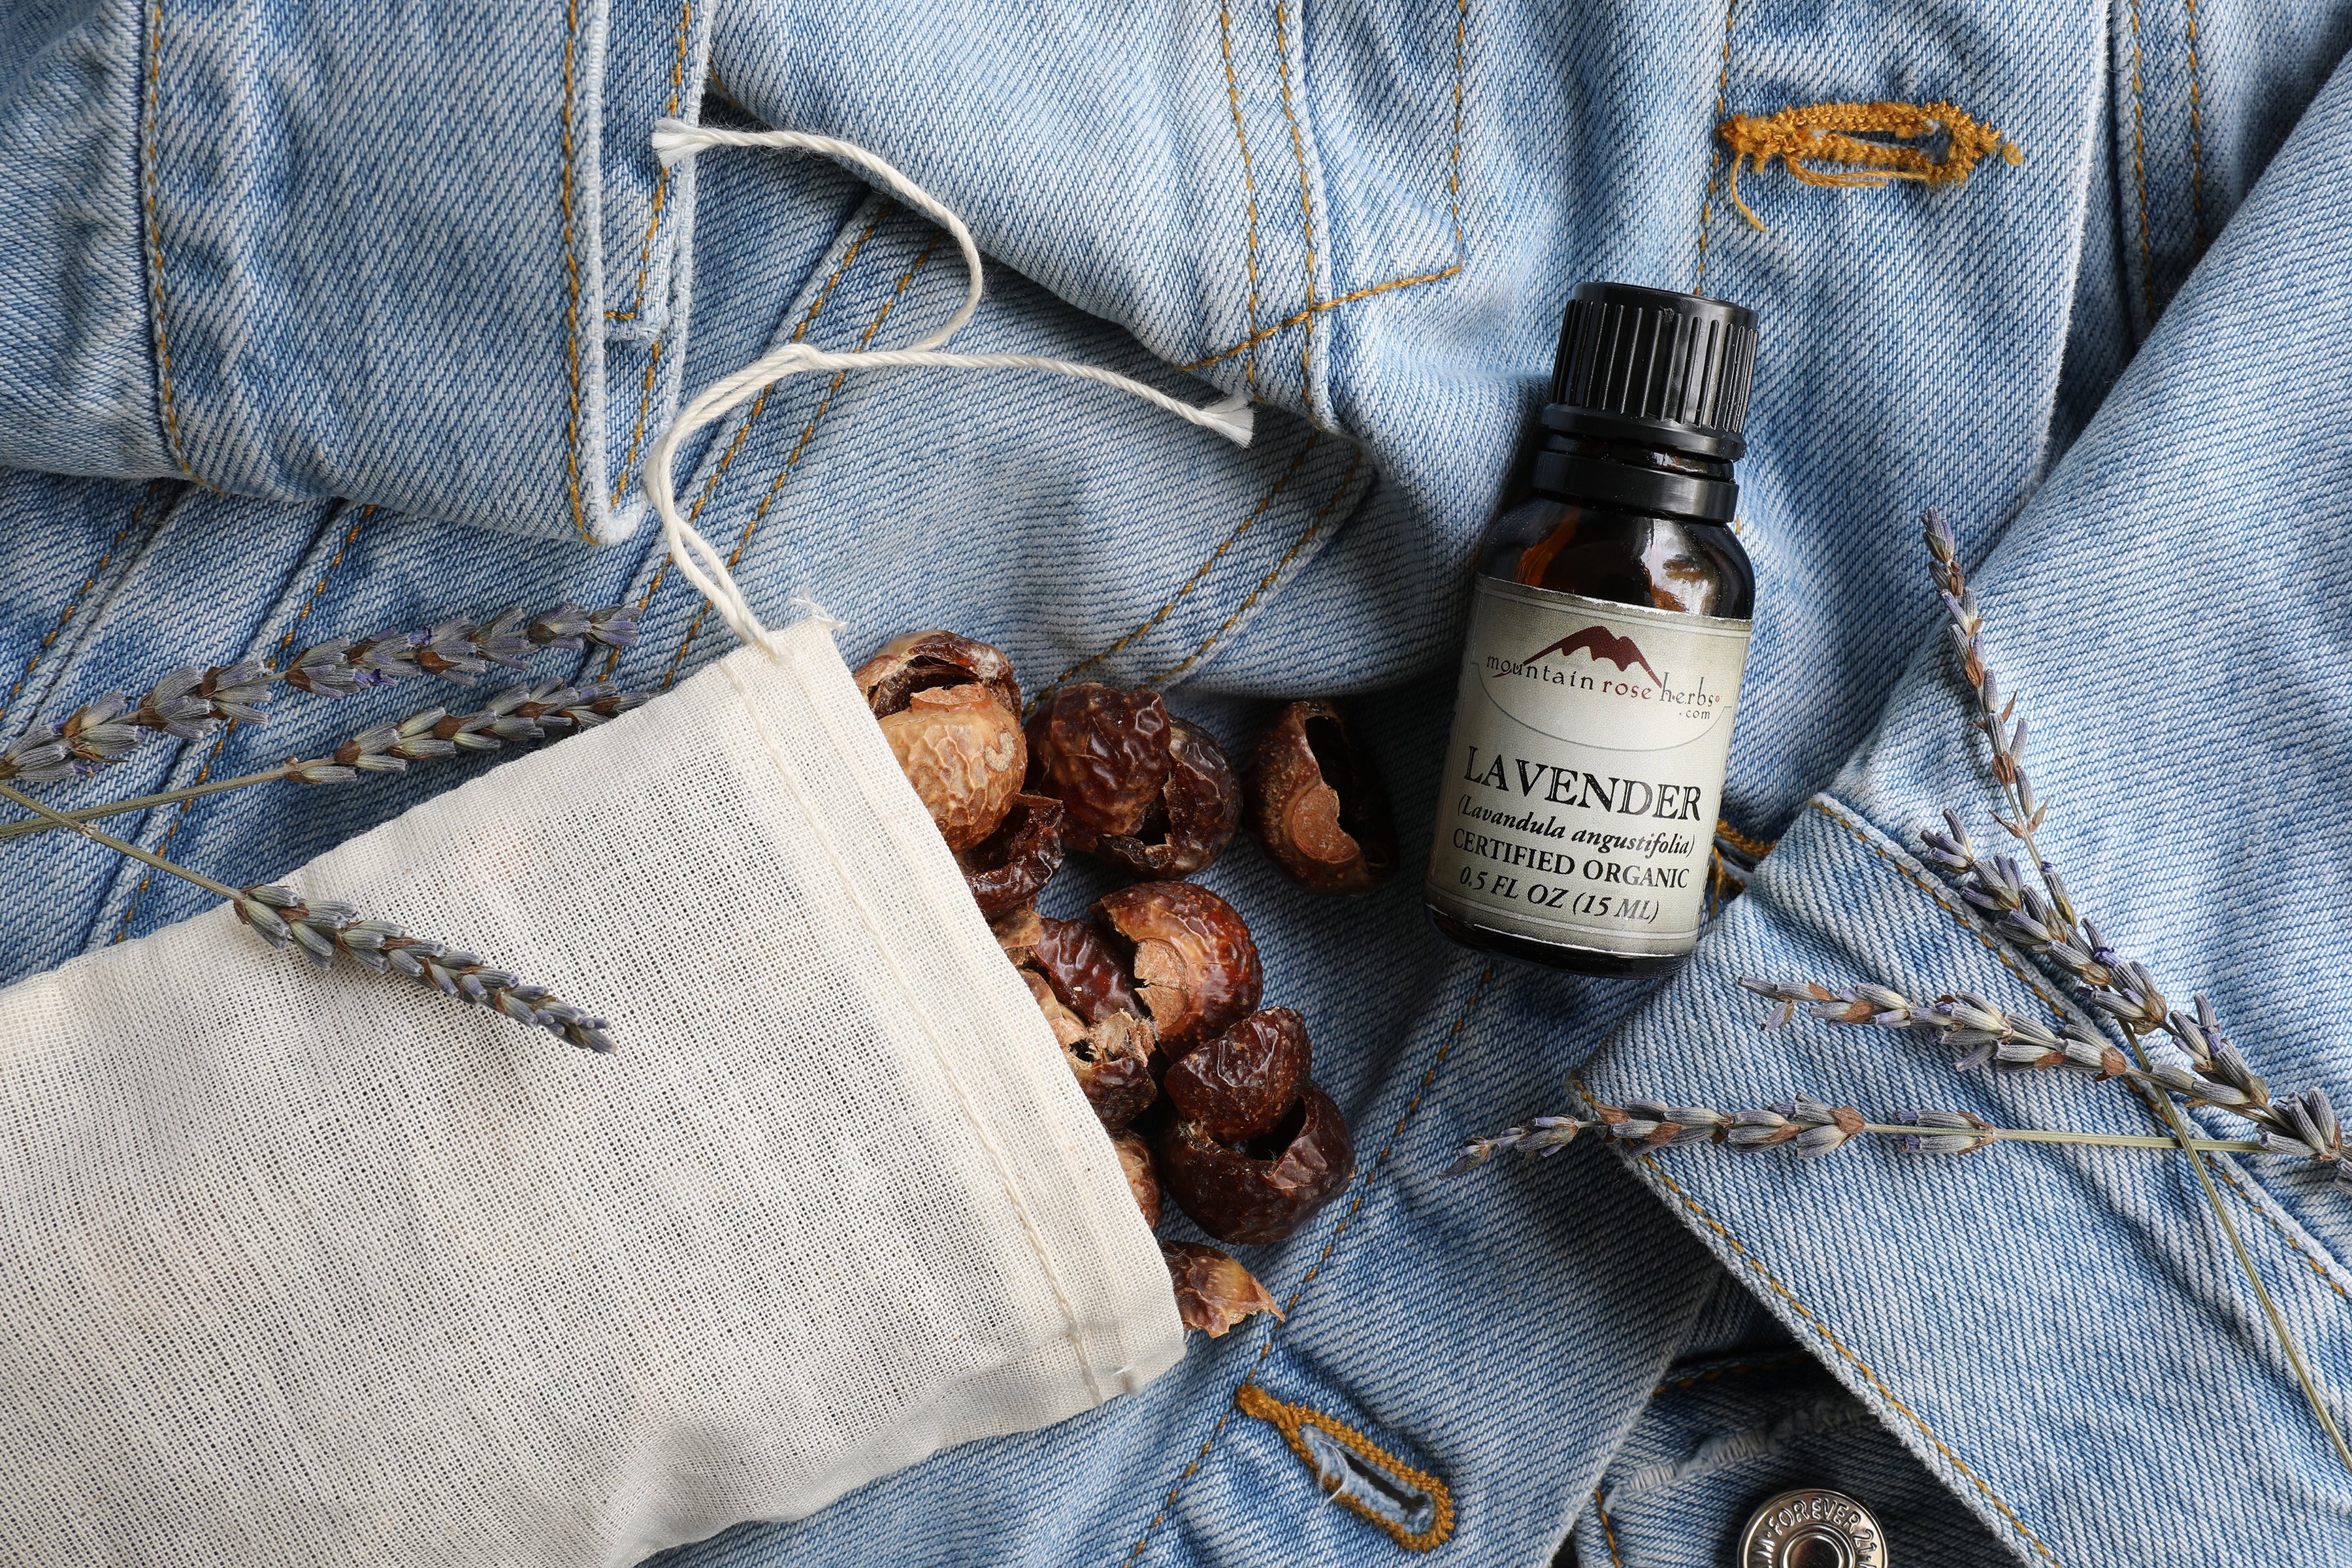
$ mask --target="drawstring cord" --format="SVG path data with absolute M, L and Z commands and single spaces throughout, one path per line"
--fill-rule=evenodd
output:
M 947 230 L 961 250 L 969 277 L 964 299 L 946 322 L 902 349 L 828 353 L 800 342 L 785 343 L 705 389 L 684 406 L 651 448 L 643 474 L 643 485 L 659 519 L 670 559 L 740 638 L 773 655 L 778 651 L 719 552 L 679 514 L 671 471 L 676 449 L 692 433 L 715 422 L 785 376 L 809 372 L 922 368 L 1036 370 L 1091 381 L 1118 389 L 1246 447 L 1252 437 L 1254 414 L 1245 398 L 1236 395 L 1198 407 L 1104 367 L 1033 355 L 949 353 L 940 348 L 971 319 L 984 293 L 981 254 L 966 226 L 953 212 L 879 156 L 852 143 L 822 135 L 785 131 L 736 131 L 666 120 L 656 122 L 651 147 L 666 168 L 709 147 L 757 147 L 813 152 L 856 166 Z

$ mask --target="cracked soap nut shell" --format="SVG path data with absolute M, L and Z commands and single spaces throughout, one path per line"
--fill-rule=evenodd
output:
M 1292 1106 L 1311 1069 L 1311 1047 L 1302 1016 L 1288 1007 L 1273 1007 L 1252 1014 L 1211 1040 L 1192 1049 L 1167 1069 L 1161 1086 L 1179 1117 L 1196 1124 L 1211 1140 L 1232 1144 L 1270 1130 Z
M 993 921 L 1030 903 L 1064 863 L 1064 806 L 1049 797 L 1017 793 L 994 833 L 970 848 L 959 851 L 957 857 L 968 887 L 984 917 Z
M 1182 720 L 1171 718 L 1167 742 L 1172 765 L 1156 800 L 1150 805 L 1134 834 L 1087 837 L 1075 846 L 1140 879 L 1189 877 L 1211 865 L 1228 847 L 1239 824 L 1243 805 L 1241 786 L 1221 744 L 1203 728 Z
M 1109 894 L 1096 904 L 1092 913 L 1131 948 L 1129 970 L 1139 987 L 1139 996 L 1170 1054 L 1219 1034 L 1256 1008 L 1264 987 L 1260 959 L 1247 926 L 1230 904 L 1209 889 L 1190 882 L 1160 881 L 1132 885 Z
M 905 708 L 878 720 L 885 739 L 951 849 L 965 850 L 988 838 L 1004 818 L 1020 789 L 1026 764 L 1026 746 L 1016 719 L 984 686 L 976 683 L 915 690 Z
M 1187 1329 L 1197 1329 L 1215 1339 L 1255 1312 L 1271 1312 L 1279 1321 L 1285 1315 L 1264 1287 L 1243 1265 L 1221 1249 L 1199 1244 L 1163 1241 L 1160 1246 L 1171 1279 L 1181 1320 Z
M 904 709 L 918 690 L 974 683 L 985 686 L 1008 712 L 1020 714 L 1023 696 L 1009 658 L 994 647 L 945 630 L 908 632 L 884 645 L 852 677 L 877 719 Z
M 1026 968 L 1018 971 L 1039 1007 L 1090 1106 L 1107 1129 L 1116 1131 L 1127 1126 L 1157 1099 L 1158 1089 L 1150 1066 L 1157 1040 L 1150 1023 L 1132 1013 L 1118 1010 L 1091 1024 L 1065 1003 L 1044 975 Z
M 1213 1139 L 1196 1122 L 1179 1117 L 1164 1128 L 1153 1144 L 1156 1162 L 1164 1189 L 1202 1230 L 1219 1240 L 1241 1244 L 1270 1243 L 1286 1238 L 1347 1185 L 1354 1172 L 1352 1146 L 1341 1112 L 1311 1079 L 1301 1085 L 1297 1102 L 1270 1131 L 1232 1146 Z
M 1121 690 L 1094 682 L 1061 688 L 1045 698 L 1028 727 L 1031 792 L 1056 797 L 1067 806 L 1073 842 L 1082 842 L 1080 836 L 1110 837 L 1136 834 L 1174 766 L 1169 744 L 1170 718 L 1158 693 Z
M 1339 707 L 1327 700 L 1309 700 L 1290 703 L 1256 742 L 1248 769 L 1245 794 L 1251 825 L 1276 863 L 1300 884 L 1315 891 L 1341 894 L 1365 893 L 1391 879 L 1397 868 L 1395 832 L 1386 797 Z

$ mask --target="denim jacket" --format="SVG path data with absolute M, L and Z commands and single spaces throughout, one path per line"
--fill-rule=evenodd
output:
M 1762 332 L 1738 525 L 1760 583 L 1720 844 L 1747 889 L 1665 985 L 1580 980 L 1461 952 L 1426 929 L 1410 875 L 1360 904 L 1303 894 L 1243 846 L 1204 877 L 1250 915 L 1274 998 L 1301 1009 L 1360 1150 L 1353 1186 L 1301 1234 L 1247 1257 L 1287 1313 L 1205 1342 L 1148 1390 L 1045 1431 L 948 1451 L 793 1524 L 747 1523 L 667 1559 L 682 1564 L 1465 1563 L 1719 1563 L 1751 1506 L 1786 1485 L 1835 1486 L 1874 1509 L 1900 1563 L 2185 1564 L 2352 1562 L 2352 1493 L 2184 1162 L 2137 1149 L 2026 1148 L 1925 1161 L 1872 1143 L 1820 1163 L 1595 1147 L 1440 1180 L 1463 1139 L 1597 1100 L 1963 1107 L 2004 1126 L 2158 1131 L 2130 1096 L 2058 1073 L 1962 1073 L 1915 1038 L 1804 1023 L 1765 1034 L 1739 975 L 1974 994 L 2040 1017 L 2078 1015 L 2077 997 L 1919 858 L 1917 833 L 1953 804 L 1994 835 L 1915 521 L 1942 506 L 1990 620 L 1986 650 L 2032 711 L 2045 843 L 2103 930 L 2182 993 L 2202 987 L 2269 1081 L 2352 1097 L 2352 1051 L 2335 1007 L 2352 941 L 2336 885 L 2352 820 L 2347 650 L 2352 163 L 2352 6 L 2296 0 L 1940 0 L 1918 8 L 1452 4 L 650 5 L 242 8 L 211 0 L 43 0 L 0 17 L 0 739 L 160 674 L 516 602 L 643 605 L 640 643 L 584 671 L 656 691 L 726 650 L 727 634 L 665 563 L 635 488 L 647 447 L 688 392 L 783 341 L 886 348 L 945 319 L 963 281 L 940 233 L 824 161 L 733 151 L 663 167 L 646 143 L 661 118 L 821 131 L 877 150 L 964 216 L 992 258 L 989 300 L 955 347 L 1097 362 L 1175 391 L 1200 380 L 1262 405 L 1246 451 L 1092 386 L 1009 374 L 916 371 L 783 382 L 688 453 L 678 492 L 773 619 L 803 595 L 842 618 L 850 658 L 904 627 L 947 625 L 1006 647 L 1027 679 L 1146 683 L 1235 742 L 1281 698 L 1348 692 L 1401 811 L 1408 866 L 1427 848 L 1471 552 L 1541 392 L 1567 291 L 1588 278 L 1703 289 L 1753 308 Z M 2224 1202 L 2340 1424 L 2352 1416 L 2352 1200 L 2290 1162 L 2218 1155 Z M 1881 101 L 1957 106 L 2019 150 L 1960 182 L 1830 188 L 1733 154 L 1716 131 L 1730 116 Z M 276 874 L 488 764 L 475 760 L 337 789 L 241 791 L 131 817 L 123 834 L 234 884 Z M 48 833 L 0 853 L 0 980 L 176 920 L 205 900 L 88 843 Z M 380 691 L 136 753 L 59 804 L 184 785 L 319 750 L 425 700 Z M 1048 897 L 1065 913 L 1097 887 L 1075 870 Z

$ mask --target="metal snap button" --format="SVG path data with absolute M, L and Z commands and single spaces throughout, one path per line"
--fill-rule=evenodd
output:
M 1741 1536 L 1737 1568 L 1885 1568 L 1887 1559 L 1884 1536 L 1872 1514 L 1850 1496 L 1825 1489 L 1799 1489 L 1770 1497 L 1751 1516 Z

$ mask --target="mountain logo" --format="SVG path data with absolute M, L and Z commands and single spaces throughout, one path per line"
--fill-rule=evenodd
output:
M 1520 662 L 1524 665 L 1533 665 L 1554 653 L 1563 658 L 1580 650 L 1585 651 L 1596 663 L 1605 658 L 1624 672 L 1638 664 L 1662 690 L 1667 685 L 1647 660 L 1640 647 L 1629 637 L 1616 635 L 1601 626 L 1585 627 L 1539 650 Z

